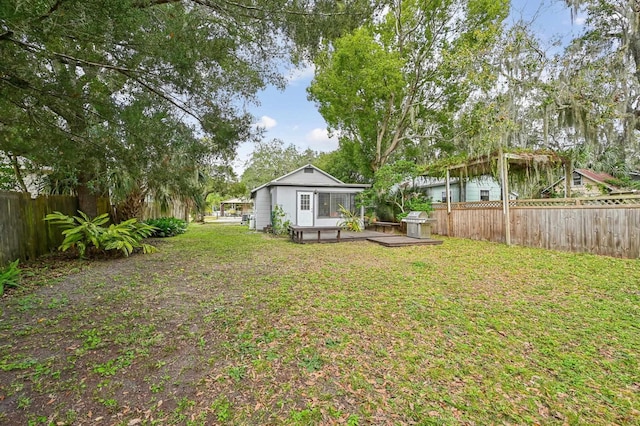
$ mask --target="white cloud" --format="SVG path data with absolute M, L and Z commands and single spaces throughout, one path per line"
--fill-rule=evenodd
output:
M 305 136 L 305 142 L 307 142 L 309 147 L 314 150 L 325 151 L 331 151 L 337 149 L 338 145 L 338 141 L 335 136 L 329 137 L 327 129 L 319 128 L 315 128 L 309 132 Z
M 315 73 L 315 68 L 314 64 L 307 64 L 301 68 L 297 68 L 290 70 L 287 79 L 288 83 L 294 85 L 301 81 L 310 81 L 314 77 Z
M 586 17 L 584 16 L 578 16 L 574 18 L 574 24 L 580 26 L 584 25 L 586 21 Z
M 254 126 L 268 130 L 273 128 L 277 125 L 277 121 L 274 119 L 270 117 L 265 115 L 260 118 L 257 123 L 254 123 Z

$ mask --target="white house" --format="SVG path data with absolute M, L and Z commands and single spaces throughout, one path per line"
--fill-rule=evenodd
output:
M 271 224 L 272 213 L 278 205 L 284 213 L 283 221 L 290 221 L 291 225 L 306 226 L 337 226 L 342 219 L 339 212 L 339 206 L 356 213 L 355 195 L 363 191 L 371 185 L 363 184 L 347 184 L 316 167 L 309 164 L 251 190 L 251 198 L 254 202 L 254 219 L 255 229 L 260 230 Z
M 484 176 L 475 177 L 468 179 L 462 187 L 458 178 L 454 178 L 450 179 L 450 192 L 451 202 L 492 201 L 496 201 L 501 200 L 501 187 L 494 177 L 490 175 L 482 175 Z M 426 196 L 431 198 L 432 203 L 446 203 L 446 185 L 445 181 L 441 179 L 431 178 L 423 176 L 416 181 L 416 186 L 425 192 Z M 517 194 L 511 192 L 510 198 L 517 198 Z

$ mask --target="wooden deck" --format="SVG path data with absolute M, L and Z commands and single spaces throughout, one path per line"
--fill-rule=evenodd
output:
M 382 237 L 375 237 L 367 238 L 367 240 L 380 244 L 386 247 L 401 247 L 405 246 L 428 245 L 439 245 L 443 243 L 443 240 L 429 239 L 423 239 L 413 238 L 402 235 L 388 235 L 388 234 Z
M 396 234 L 380 232 L 369 230 L 365 230 L 361 232 L 356 232 L 341 230 L 339 240 L 337 237 L 337 232 L 321 232 L 319 241 L 317 232 L 306 232 L 301 234 L 301 238 L 296 240 L 296 242 L 303 243 L 330 243 L 354 241 L 363 241 L 367 240 L 376 243 L 380 244 L 386 247 L 397 247 L 417 245 L 438 245 L 443 243 L 443 240 L 425 239 L 418 239 Z

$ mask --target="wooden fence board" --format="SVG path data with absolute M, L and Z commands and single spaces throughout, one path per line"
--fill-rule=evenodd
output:
M 32 199 L 28 193 L 23 193 L 0 191 L 0 267 L 16 259 L 29 260 L 50 252 L 59 246 L 63 240 L 60 228 L 43 220 L 47 214 L 58 211 L 67 215 L 77 215 L 78 204 L 77 197 L 57 195 L 53 196 L 42 196 Z M 144 213 L 144 219 L 166 216 L 173 216 L 188 220 L 189 207 L 183 203 L 175 203 L 168 212 L 162 212 L 159 206 L 149 206 Z M 111 206 L 108 198 L 98 198 L 98 214 L 111 213 Z
M 640 196 L 603 197 L 596 199 L 534 200 L 520 200 L 510 202 L 510 210 L 511 242 L 517 245 L 575 252 L 585 252 L 616 257 L 640 258 Z M 434 234 L 447 235 L 457 237 L 498 242 L 505 242 L 503 209 L 489 203 L 453 203 L 450 215 L 444 206 L 437 206 L 431 216 L 437 220 L 431 229 Z

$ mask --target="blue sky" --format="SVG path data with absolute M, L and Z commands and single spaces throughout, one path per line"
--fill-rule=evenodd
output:
M 311 148 L 316 151 L 327 152 L 335 150 L 338 146 L 337 138 L 328 138 L 325 122 L 313 102 L 307 100 L 306 90 L 313 77 L 313 70 L 309 68 L 291 72 L 289 83 L 283 92 L 271 86 L 259 94 L 260 105 L 250 107 L 249 111 L 255 118 L 255 124 L 265 128 L 263 140 L 282 139 L 286 145 L 292 144 L 301 149 Z M 539 1 L 513 0 L 509 23 L 522 18 L 527 21 L 532 21 L 533 28 L 550 48 L 554 38 L 559 37 L 566 39 L 572 34 L 578 33 L 584 18 L 577 16 L 572 23 L 570 11 L 561 0 L 547 0 Z M 238 174 L 242 173 L 245 163 L 249 158 L 254 146 L 252 143 L 242 143 L 238 150 L 238 157 L 234 164 L 234 168 Z

